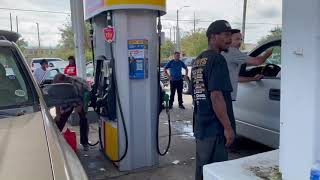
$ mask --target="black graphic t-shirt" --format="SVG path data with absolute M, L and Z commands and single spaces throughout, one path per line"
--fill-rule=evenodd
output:
M 211 100 L 210 96 L 210 92 L 215 91 L 221 91 L 224 97 L 226 104 L 229 118 L 232 126 L 235 131 L 235 120 L 233 112 L 231 93 L 233 91 L 232 86 L 230 80 L 229 72 L 226 61 L 222 55 L 213 50 L 207 50 L 200 54 L 194 62 L 193 61 L 191 75 L 192 80 L 193 98 L 195 106 L 194 110 L 195 116 L 195 137 L 198 139 L 202 139 L 215 136 L 224 134 L 224 129 L 222 125 L 216 115 L 213 109 Z

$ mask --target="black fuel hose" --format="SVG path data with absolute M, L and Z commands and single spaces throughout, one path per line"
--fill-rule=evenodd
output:
M 123 154 L 118 160 L 115 160 L 109 159 L 113 162 L 119 162 L 123 160 L 126 156 L 128 151 L 128 136 L 127 129 L 124 117 L 122 106 L 119 94 L 118 85 L 116 75 L 115 65 L 115 61 L 113 51 L 113 45 L 111 42 L 110 46 L 111 56 L 111 63 L 113 71 L 112 74 L 113 79 L 116 93 L 116 97 L 118 104 L 119 109 L 121 117 L 121 120 L 123 127 L 125 135 L 125 150 Z
M 171 123 L 170 112 L 167 106 L 166 107 L 166 113 L 168 117 L 168 127 L 169 132 L 168 143 L 164 151 L 165 152 L 161 152 L 160 147 L 159 137 L 160 121 L 160 112 L 159 115 L 157 117 L 157 124 L 156 135 L 157 151 L 160 156 L 165 156 L 168 152 L 170 148 L 171 144 L 171 138 L 172 134 L 171 129 Z M 159 41 L 158 50 L 158 85 L 159 83 L 158 90 L 158 98 L 161 103 L 162 101 L 162 100 L 160 95 L 162 90 L 160 83 L 160 75 L 161 71 L 160 67 L 161 59 L 161 32 L 162 28 L 161 21 L 161 14 L 159 10 L 158 12 L 158 27 L 157 25 L 158 33 L 158 43 Z M 160 103 L 158 103 L 158 109 L 160 109 Z
M 95 67 L 95 62 L 94 47 L 94 42 L 93 37 L 94 39 L 94 35 L 93 22 L 91 17 L 90 22 L 90 39 L 92 54 L 93 67 Z M 99 144 L 100 140 L 99 139 L 96 143 L 92 143 L 88 142 L 89 145 L 91 146 L 95 146 Z

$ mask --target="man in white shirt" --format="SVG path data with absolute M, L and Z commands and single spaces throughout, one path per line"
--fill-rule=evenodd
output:
M 48 65 L 48 61 L 44 59 L 40 62 L 41 67 L 37 68 L 34 72 L 34 76 L 36 80 L 40 85 L 41 81 L 45 75 L 47 71 Z
M 242 64 L 246 63 L 247 65 L 256 66 L 260 65 L 266 62 L 267 59 L 272 55 L 273 51 L 273 49 L 271 49 L 267 50 L 264 54 L 256 57 L 251 57 L 245 53 L 241 52 L 240 49 L 242 42 L 242 35 L 240 31 L 241 30 L 233 30 L 232 35 L 232 43 L 230 47 L 227 52 L 223 52 L 222 54 L 225 58 L 227 62 L 230 76 L 231 83 L 233 88 L 232 97 L 232 101 L 236 101 L 238 85 L 238 82 L 243 82 L 258 81 L 262 79 L 264 77 L 261 75 L 257 75 L 254 77 L 239 77 L 239 72 Z

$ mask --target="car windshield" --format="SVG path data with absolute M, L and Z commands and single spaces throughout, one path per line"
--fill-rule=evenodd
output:
M 30 86 L 27 82 L 28 82 L 22 70 L 18 65 L 16 57 L 10 47 L 0 47 L 0 78 L 1 82 L 0 91 L 0 110 L 15 108 L 19 108 L 33 103 L 33 98 Z

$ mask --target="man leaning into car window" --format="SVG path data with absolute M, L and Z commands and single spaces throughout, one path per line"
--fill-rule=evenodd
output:
M 239 72 L 242 64 L 246 63 L 248 65 L 257 66 L 262 64 L 265 63 L 268 58 L 272 55 L 273 51 L 272 49 L 268 50 L 264 55 L 255 57 L 251 57 L 247 55 L 247 54 L 240 51 L 240 46 L 241 48 L 243 38 L 241 32 L 237 29 L 232 32 L 232 43 L 230 47 L 227 52 L 223 52 L 222 54 L 225 58 L 227 62 L 231 81 L 233 89 L 232 96 L 232 101 L 236 101 L 238 85 L 238 82 L 243 82 L 258 81 L 262 79 L 264 77 L 260 74 L 259 74 L 254 77 L 239 77 Z
M 85 151 L 89 150 L 88 135 L 88 121 L 86 117 L 86 113 L 84 109 L 84 96 L 86 92 L 89 92 L 89 88 L 86 82 L 82 79 L 77 77 L 73 77 L 67 76 L 63 74 L 57 74 L 54 78 L 53 83 L 68 83 L 72 84 L 75 88 L 77 93 L 81 100 L 81 101 L 76 104 L 76 106 L 69 105 L 65 105 L 60 107 L 56 107 L 56 116 L 55 120 L 58 127 L 60 131 L 62 131 L 66 123 L 75 108 L 75 112 L 78 113 L 80 120 L 80 142 L 82 145 Z
M 48 61 L 46 59 L 42 59 L 44 60 L 41 60 L 40 64 L 41 66 L 39 68 L 35 69 L 34 74 L 34 76 L 37 82 L 40 84 L 47 71 L 48 67 Z

